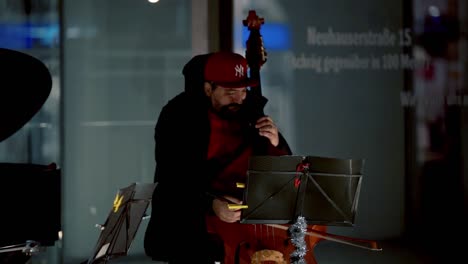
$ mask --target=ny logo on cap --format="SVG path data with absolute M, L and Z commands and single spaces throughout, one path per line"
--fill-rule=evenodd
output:
M 235 69 L 235 76 L 238 77 L 243 77 L 244 75 L 244 67 L 242 65 L 238 64 L 239 65 L 236 65 L 234 69 Z

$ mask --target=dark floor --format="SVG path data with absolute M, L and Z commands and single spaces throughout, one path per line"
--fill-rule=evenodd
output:
M 316 246 L 314 250 L 318 264 L 336 264 L 340 263 L 359 264 L 427 264 L 463 263 L 467 261 L 462 261 L 465 248 L 468 243 L 464 242 L 461 236 L 459 240 L 441 239 L 430 239 L 430 237 L 423 242 L 405 242 L 397 240 L 378 241 L 382 250 L 378 251 L 362 248 L 327 240 L 322 241 Z M 107 264 L 130 264 L 134 263 L 143 264 L 159 264 L 150 259 L 142 253 L 133 253 L 130 251 L 127 256 L 119 257 L 108 261 Z M 86 258 L 71 260 L 70 259 L 61 261 L 57 260 L 50 262 L 50 256 L 53 252 L 49 251 L 49 261 L 45 261 L 39 257 L 34 257 L 26 264 L 46 264 L 50 263 L 79 264 L 86 260 Z M 442 232 L 433 229 L 433 232 Z
M 382 251 L 374 251 L 329 241 L 322 241 L 315 247 L 315 253 L 318 264 L 336 264 L 340 263 L 361 264 L 412 264 L 445 263 L 452 263 L 450 262 L 442 262 L 436 261 L 434 256 L 430 256 L 428 252 L 427 252 L 406 246 L 397 241 L 387 241 L 381 242 Z M 109 264 L 115 263 L 124 264 L 128 263 L 151 264 L 158 264 L 152 261 L 145 256 L 137 255 L 130 255 L 125 257 L 114 259 Z

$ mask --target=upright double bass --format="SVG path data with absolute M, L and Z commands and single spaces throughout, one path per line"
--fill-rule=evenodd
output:
M 263 109 L 268 100 L 262 94 L 260 71 L 261 67 L 267 62 L 267 53 L 265 49 L 263 39 L 260 32 L 261 28 L 264 23 L 264 18 L 260 18 L 254 10 L 250 10 L 247 17 L 243 22 L 243 26 L 247 27 L 250 33 L 246 43 L 246 50 L 245 55 L 250 71 L 250 78 L 257 80 L 258 84 L 255 88 L 250 91 L 251 95 L 250 97 L 251 101 L 245 102 L 249 105 L 253 120 L 264 115 Z M 257 244 L 257 250 L 251 257 L 251 263 L 260 263 L 263 261 L 274 261 L 277 263 L 289 263 L 289 255 L 294 251 L 294 247 L 290 242 L 287 226 L 282 225 L 264 225 L 263 228 L 255 228 L 254 236 L 267 237 L 260 248 Z M 318 236 L 308 236 L 306 240 L 309 249 L 307 258 L 311 264 L 315 264 L 316 262 L 313 249 L 318 242 L 325 238 Z M 326 226 L 313 225 L 308 227 L 309 231 L 313 231 L 326 232 Z M 268 242 L 270 242 L 269 248 L 267 246 Z M 271 257 L 272 254 L 277 257 Z M 256 234 L 259 232 L 263 234 Z

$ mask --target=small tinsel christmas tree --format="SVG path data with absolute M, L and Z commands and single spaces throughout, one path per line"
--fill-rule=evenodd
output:
M 305 237 L 307 229 L 307 224 L 303 216 L 299 216 L 294 224 L 290 226 L 288 230 L 291 238 L 291 241 L 295 247 L 295 251 L 291 252 L 290 259 L 291 264 L 306 264 L 305 257 L 307 250 L 307 246 L 305 241 Z

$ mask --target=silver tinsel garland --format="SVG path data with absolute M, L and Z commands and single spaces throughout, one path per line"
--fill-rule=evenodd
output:
M 299 216 L 294 224 L 289 227 L 289 232 L 291 239 L 291 241 L 295 247 L 295 251 L 290 254 L 290 260 L 291 264 L 306 264 L 305 257 L 307 250 L 307 246 L 305 241 L 305 237 L 307 229 L 307 224 L 303 216 Z

